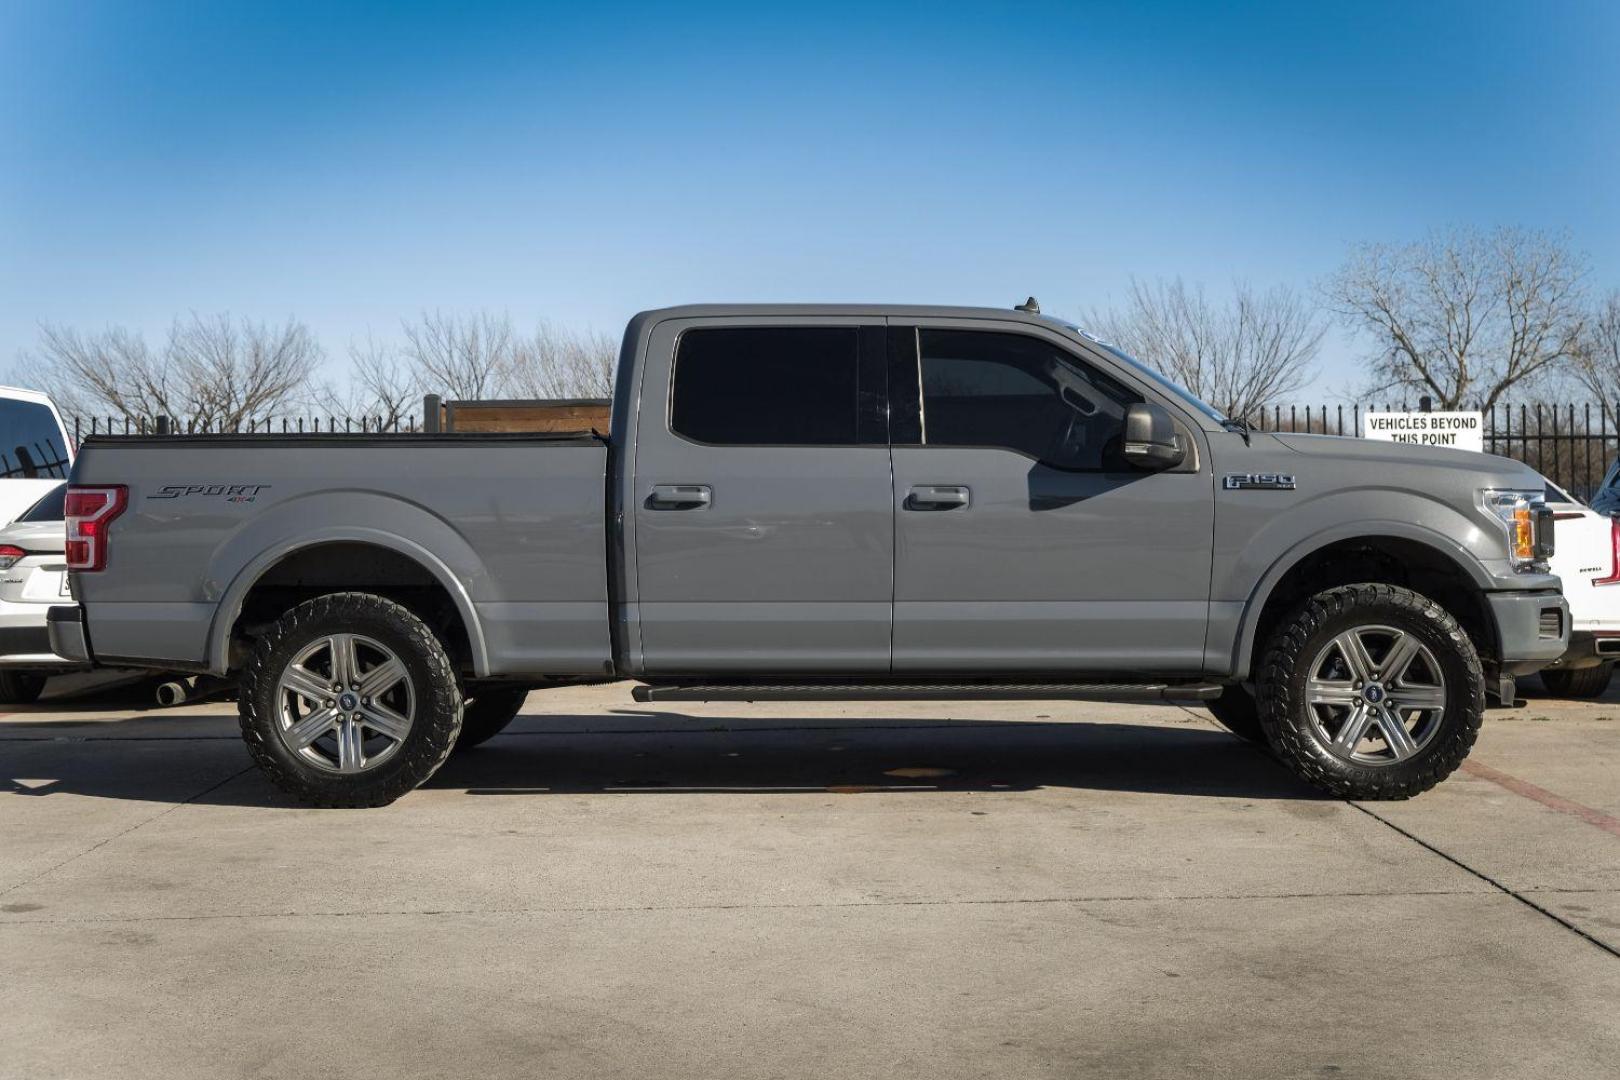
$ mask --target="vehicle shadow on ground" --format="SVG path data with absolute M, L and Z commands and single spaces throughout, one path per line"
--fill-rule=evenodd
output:
M 1017 791 L 1064 788 L 1270 799 L 1318 797 L 1260 750 L 1197 722 L 1161 726 L 1099 722 L 1008 722 L 919 718 L 807 719 L 755 717 L 743 721 L 651 712 L 636 714 L 648 725 L 626 731 L 577 734 L 593 717 L 521 717 L 508 732 L 481 746 L 454 755 L 426 787 L 463 790 L 473 796 L 525 794 L 793 794 L 822 791 L 844 794 L 945 791 Z
M 761 795 L 1032 791 L 1059 788 L 1255 799 L 1317 799 L 1323 796 L 1298 781 L 1260 750 L 1190 718 L 1166 725 L 1095 722 L 1009 722 L 881 717 L 810 720 L 800 717 L 724 719 L 669 713 L 520 716 L 508 731 L 478 747 L 455 754 L 425 786 L 426 790 L 488 796 L 718 794 Z M 190 717 L 187 735 L 164 736 L 151 716 L 106 724 L 89 740 L 55 738 L 8 745 L 35 747 L 16 768 L 0 770 L 0 790 L 22 795 L 72 794 L 111 799 L 264 807 L 298 805 L 257 772 L 236 737 L 235 717 L 225 714 Z M 138 733 L 122 737 L 105 729 L 139 724 Z M 26 784 L 7 774 L 45 779 Z

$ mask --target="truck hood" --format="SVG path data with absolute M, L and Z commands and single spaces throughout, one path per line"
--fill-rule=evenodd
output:
M 1273 436 L 1278 443 L 1290 450 L 1310 457 L 1365 464 L 1369 468 L 1394 465 L 1422 467 L 1472 473 L 1480 477 L 1481 486 L 1540 491 L 1545 487 L 1545 480 L 1533 469 L 1522 463 L 1503 456 L 1464 450 L 1324 435 L 1278 433 Z

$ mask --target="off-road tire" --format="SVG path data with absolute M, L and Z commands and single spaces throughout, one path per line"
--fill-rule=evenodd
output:
M 519 713 L 528 695 L 528 688 L 517 689 L 479 690 L 465 702 L 460 734 L 454 750 L 459 752 L 481 744 L 504 730 Z
M 1242 685 L 1232 685 L 1226 687 L 1220 697 L 1204 703 L 1206 707 L 1217 721 L 1231 733 L 1244 740 L 1263 745 L 1267 740 L 1258 713 L 1258 705 L 1253 695 Z
M 1451 774 L 1465 759 L 1478 736 L 1485 705 L 1484 676 L 1475 646 L 1455 618 L 1433 601 L 1409 589 L 1378 583 L 1363 583 L 1334 588 L 1313 596 L 1285 618 L 1269 639 L 1257 682 L 1259 715 L 1267 740 L 1280 760 L 1306 782 L 1339 797 L 1361 800 L 1406 799 L 1427 790 Z M 1447 700 L 1438 729 L 1428 743 L 1406 760 L 1380 766 L 1356 764 L 1336 756 L 1323 746 L 1310 722 L 1304 692 L 1308 665 L 1335 636 L 1355 626 L 1387 625 L 1415 634 L 1432 652 L 1444 671 Z
M 1541 678 L 1548 692 L 1555 696 L 1563 698 L 1595 698 L 1603 694 L 1609 686 L 1614 666 L 1612 662 L 1605 662 L 1594 666 L 1574 670 L 1554 669 L 1541 671 Z
M 238 698 L 240 727 L 252 758 L 276 786 L 300 800 L 323 807 L 374 807 L 389 804 L 426 781 L 446 761 L 460 733 L 463 703 L 454 665 L 441 642 L 425 623 L 403 605 L 369 593 L 347 592 L 320 596 L 292 608 L 257 641 L 240 678 Z M 286 746 L 278 731 L 277 687 L 280 675 L 302 648 L 321 636 L 341 632 L 361 633 L 387 646 L 403 661 L 417 697 L 417 710 L 410 731 L 396 753 L 375 768 L 352 774 L 326 772 L 304 761 Z
M 46 683 L 46 676 L 22 672 L 0 671 L 0 704 L 11 705 L 34 703 L 41 695 Z

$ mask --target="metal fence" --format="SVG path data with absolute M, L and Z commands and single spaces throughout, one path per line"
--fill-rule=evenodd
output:
M 1588 500 L 1596 492 L 1607 469 L 1620 453 L 1620 407 L 1598 402 L 1556 404 L 1502 404 L 1484 412 L 1484 450 L 1525 462 L 1578 498 Z M 1371 405 L 1353 404 L 1327 406 L 1278 405 L 1248 417 L 1258 430 L 1360 436 L 1364 412 L 1417 411 L 1407 404 Z
M 1590 499 L 1608 468 L 1620 453 L 1620 404 L 1590 403 L 1498 405 L 1484 414 L 1484 448 L 1489 452 L 1505 455 L 1529 464 L 1579 498 Z M 419 416 L 413 415 L 390 421 L 380 417 L 315 416 L 271 417 L 227 428 L 214 424 L 156 418 L 80 417 L 71 422 L 75 445 L 95 434 L 198 434 L 247 433 L 296 435 L 312 433 L 367 434 L 422 431 Z M 1248 417 L 1258 430 L 1349 436 L 1360 435 L 1364 412 L 1415 411 L 1407 404 L 1344 404 L 1336 405 L 1278 405 Z
M 267 417 L 228 425 L 213 421 L 173 420 L 167 417 L 74 417 L 70 423 L 75 447 L 93 435 L 202 434 L 273 434 L 292 435 L 322 433 L 355 434 L 406 433 L 421 430 L 418 417 L 412 415 L 389 420 L 383 417 L 317 416 L 297 416 Z

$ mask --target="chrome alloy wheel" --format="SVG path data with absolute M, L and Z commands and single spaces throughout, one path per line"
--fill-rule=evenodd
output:
M 1314 732 L 1325 747 L 1337 757 L 1363 766 L 1382 766 L 1404 761 L 1420 751 L 1439 731 L 1446 704 L 1445 677 L 1433 652 L 1410 632 L 1383 625 L 1355 627 L 1338 635 L 1319 651 L 1308 671 L 1304 696 Z
M 416 703 L 413 685 L 404 663 L 389 649 L 372 638 L 350 634 L 333 634 L 316 640 L 297 654 L 281 675 L 277 685 L 278 731 L 287 748 L 320 769 L 340 773 L 356 773 L 378 766 L 395 754 L 409 734 L 415 717 Z

